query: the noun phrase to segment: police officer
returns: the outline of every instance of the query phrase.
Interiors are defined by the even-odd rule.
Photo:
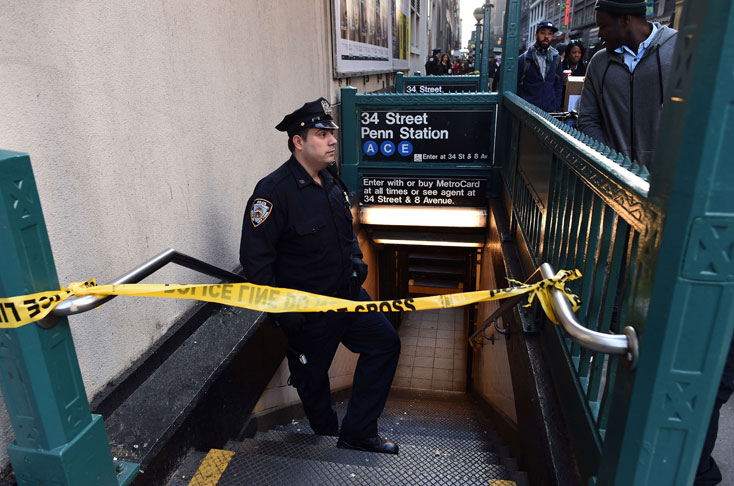
[[[276,170],[258,182],[247,204],[243,222],[240,257],[246,276],[253,283],[301,290],[323,295],[360,300],[372,300],[361,286],[367,274],[367,267],[352,228],[352,218],[348,196],[340,179],[330,169],[335,160],[336,130],[329,101],[320,98],[285,116],[275,129],[287,132],[291,157]],[[286,354],[291,375],[290,382],[297,390],[312,428],[319,435],[339,435],[337,447],[377,452],[398,454],[398,445],[377,435],[377,420],[384,407],[397,365],[400,351],[400,342],[396,331],[381,312],[367,313],[295,313],[273,314],[275,321],[289,339]],[[336,414],[331,406],[328,370],[340,342],[353,352],[360,354],[353,380],[352,394],[340,430]]]
[[[432,51],[432,56],[428,60],[425,65],[425,69],[426,75],[440,75],[440,60],[441,48],[434,48]]]

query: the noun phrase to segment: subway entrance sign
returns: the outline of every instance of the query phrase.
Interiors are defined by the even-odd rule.
[[[360,111],[359,126],[359,141],[364,161],[379,161],[457,163],[473,161],[490,163],[492,154],[492,137],[495,114],[494,108],[483,110],[366,110]]]
[[[439,76],[405,76],[402,72],[397,72],[395,81],[396,93],[417,94],[436,94],[459,93],[479,92],[480,80],[479,75]]]
[[[351,193],[359,202],[360,224],[376,228],[389,226],[412,234],[404,240],[415,244],[425,232],[426,227],[445,228],[462,228],[463,235],[471,234],[482,241],[486,232],[488,198],[492,185],[491,179],[494,169],[494,139],[498,95],[489,93],[415,94],[357,94],[355,88],[342,88],[341,118],[342,155],[341,174]]]

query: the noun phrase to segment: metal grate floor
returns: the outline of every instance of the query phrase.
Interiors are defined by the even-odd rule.
[[[377,454],[336,448],[337,437],[314,436],[306,419],[296,420],[264,433],[258,433],[255,438],[228,444],[227,451],[211,451],[191,476],[190,486],[223,486],[288,484],[293,485],[401,485],[410,484],[435,485],[527,486],[526,474],[517,471],[517,466],[488,424],[479,406],[464,394],[439,394],[435,396],[397,392],[392,394],[379,423],[380,433],[400,444],[400,455]],[[334,407],[341,419],[346,411],[347,402],[341,402]],[[185,475],[179,473],[168,486],[180,486]],[[228,459],[214,464],[206,463],[209,457]],[[192,463],[200,457],[202,453],[192,453]]]

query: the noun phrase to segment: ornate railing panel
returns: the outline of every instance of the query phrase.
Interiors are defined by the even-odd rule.
[[[503,110],[512,117],[517,132],[511,136],[522,143],[514,144],[514,171],[503,168],[502,173],[512,204],[513,217],[535,265],[547,261],[557,268],[578,268],[584,275],[582,279],[571,284],[572,290],[582,298],[583,305],[577,314],[588,328],[600,332],[622,332],[629,296],[634,294],[641,242],[659,233],[662,216],[661,209],[647,198],[649,187],[647,170],[550,116],[513,94],[507,93],[503,99]],[[542,330],[554,376],[583,474],[588,477],[594,476],[598,469],[610,412],[610,396],[621,361],[617,358],[581,348],[567,337],[559,327],[547,326]]]

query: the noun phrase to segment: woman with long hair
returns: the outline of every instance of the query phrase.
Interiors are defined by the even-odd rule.
[[[444,53],[441,58],[439,66],[439,75],[449,75],[453,73],[452,65],[451,60],[448,54]]]

